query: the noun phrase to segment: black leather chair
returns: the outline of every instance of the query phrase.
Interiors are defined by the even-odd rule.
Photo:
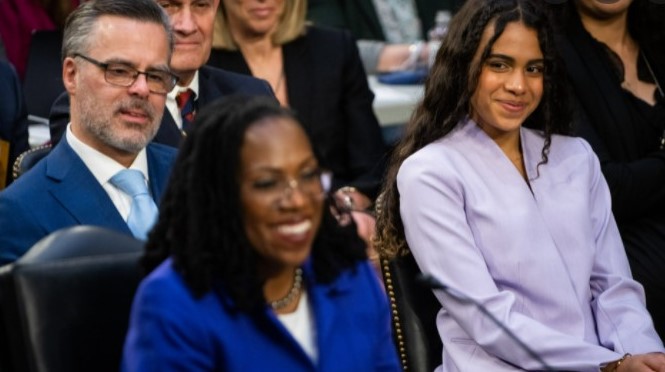
[[[24,152],[19,155],[16,159],[13,165],[12,169],[12,173],[13,181],[17,179],[31,168],[39,161],[47,155],[51,151],[52,147],[50,144],[45,144],[31,149]]]
[[[141,277],[138,261],[143,249],[143,243],[131,237],[99,227],[77,226],[56,231],[36,244],[22,258],[11,264],[0,267],[0,308],[4,321],[5,333],[0,350],[3,370],[39,372],[118,371],[133,295]]]
[[[402,366],[405,371],[430,372],[442,363],[442,354],[443,346],[436,327],[436,317],[441,305],[430,289],[415,281],[420,271],[412,255],[408,254],[391,259],[381,258],[381,264],[384,282],[391,306],[393,334],[394,340]]]

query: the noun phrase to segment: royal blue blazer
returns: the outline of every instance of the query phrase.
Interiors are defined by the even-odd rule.
[[[390,315],[385,294],[380,287],[375,272],[365,260],[352,269],[344,270],[337,279],[329,284],[315,283],[311,265],[305,265],[303,274],[307,284],[308,295],[314,310],[319,363],[313,363],[267,305],[253,312],[240,311],[229,296],[221,290],[213,290],[198,299],[194,296],[179,274],[173,268],[171,260],[167,260],[147,277],[140,286],[135,297],[123,357],[122,370],[127,372],[144,371],[388,371],[401,371],[392,340],[390,326]]]

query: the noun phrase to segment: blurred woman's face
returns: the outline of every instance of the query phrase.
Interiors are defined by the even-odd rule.
[[[272,34],[277,27],[284,11],[284,0],[221,0],[226,11],[228,24],[234,33],[240,33],[249,37],[257,37],[266,36]]]
[[[286,118],[267,118],[251,126],[246,133],[241,150],[240,179],[240,190],[243,219],[245,230],[250,242],[262,258],[264,263],[273,268],[283,268],[288,269],[302,265],[309,255],[313,241],[321,223],[323,206],[323,189],[320,179],[320,170],[307,136],[298,123]]]
[[[544,60],[539,44],[537,32],[521,23],[513,22],[507,24],[503,32],[496,40],[487,59],[483,62],[475,91],[471,98],[471,118],[491,137],[496,140],[500,137],[517,133],[521,125],[537,108],[541,100],[543,93]],[[484,31],[474,61],[478,61],[489,40],[494,34],[494,26],[489,24]]]

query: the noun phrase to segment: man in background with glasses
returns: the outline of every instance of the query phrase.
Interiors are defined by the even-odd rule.
[[[102,226],[144,239],[156,216],[157,210],[155,201],[159,200],[166,183],[176,150],[170,147],[151,143],[159,128],[167,95],[179,81],[169,68],[174,43],[168,17],[154,0],[94,0],[85,3],[72,13],[65,26],[63,41],[63,81],[71,100],[71,119],[62,141],[41,161],[0,194],[0,265],[16,260],[41,238],[58,229],[79,224]]]
[[[161,125],[154,141],[160,143],[175,147],[179,146],[197,111],[218,98],[234,94],[274,96],[268,83],[259,79],[214,68],[206,65],[210,55],[213,35],[214,19],[221,0],[155,0],[168,14],[175,38],[175,43],[171,65],[172,70],[179,78],[178,84],[167,95],[166,106]],[[69,120],[69,102],[67,94],[63,93],[55,102],[52,107],[49,120],[51,143],[58,143]],[[149,36],[143,38],[148,42]]]

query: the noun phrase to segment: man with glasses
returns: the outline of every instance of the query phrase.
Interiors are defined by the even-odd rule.
[[[177,86],[167,95],[166,108],[161,125],[154,141],[160,143],[178,147],[196,112],[219,97],[239,93],[247,95],[262,95],[274,97],[272,90],[266,81],[222,70],[205,65],[210,55],[213,35],[214,19],[220,0],[156,0],[169,16],[175,39],[175,45],[170,67],[179,78]],[[58,143],[69,120],[69,106],[68,97],[65,92],[53,104],[50,115],[50,123],[51,143]],[[147,42],[150,37],[144,37]]]
[[[71,101],[71,122],[67,127],[62,141],[41,161],[0,194],[0,265],[16,260],[41,238],[58,229],[75,225],[95,225],[109,228],[144,239],[156,217],[157,209],[155,201],[159,200],[176,153],[172,147],[151,143],[160,125],[167,95],[179,80],[171,71],[169,65],[173,49],[173,37],[168,17],[153,0],[93,0],[85,3],[72,13],[65,26],[63,41],[63,80]]]

